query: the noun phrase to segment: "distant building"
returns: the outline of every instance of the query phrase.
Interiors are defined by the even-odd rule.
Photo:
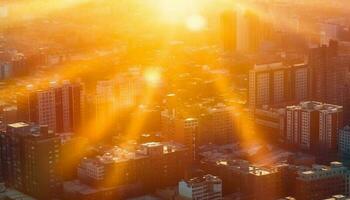
[[[301,149],[304,150],[313,151],[317,150],[321,152],[336,152],[338,147],[338,131],[343,125],[343,110],[342,106],[333,105],[310,101],[311,102],[303,102],[299,105],[286,107],[285,124],[286,131],[285,136],[286,143]]]
[[[232,10],[226,10],[228,11],[224,11],[220,16],[221,30],[221,34],[223,46],[223,48],[225,51],[226,52],[232,52],[236,51],[237,45],[237,15],[236,11]]]
[[[0,51],[0,80],[3,80],[22,76],[27,75],[30,73],[31,69],[31,65],[29,62],[28,58],[23,54],[16,51]],[[1,10],[1,5],[0,8]]]
[[[301,64],[292,66],[287,66],[281,63],[270,63],[272,64],[255,65],[254,69],[250,70],[249,74],[248,103],[250,109],[253,113],[255,108],[258,108],[264,105],[283,105],[289,102],[307,100],[309,96],[308,89],[309,91],[308,76],[308,70],[305,64]]]
[[[161,120],[162,132],[170,139],[186,145],[192,153],[194,159],[197,155],[197,151],[200,146],[210,144],[215,144],[220,145],[233,143],[239,132],[240,123],[237,110],[233,107],[221,103],[214,105],[204,105],[199,108],[197,113],[193,114],[195,117],[184,117],[180,110],[176,114],[168,110],[161,111]],[[190,116],[192,115],[186,114]]]
[[[339,33],[338,33],[341,27],[339,25],[332,23],[322,23],[320,24],[321,32],[321,45],[328,45],[330,41],[334,40],[332,41],[338,40],[339,36]]]
[[[185,181],[187,180],[180,181],[178,185],[179,195],[181,199],[190,200],[221,200],[222,198],[222,182],[219,178],[212,175],[206,175],[202,177],[198,177]]]
[[[249,10],[245,10],[241,9],[237,11],[237,51],[242,52],[255,53],[259,49],[262,42],[265,39],[267,31],[266,26],[257,14]]]
[[[83,102],[82,92],[83,86],[79,83],[71,83],[68,81],[64,81],[63,83],[51,82],[48,88],[38,89],[34,88],[34,86],[28,86],[27,91],[23,94],[19,94],[17,98],[18,115],[22,121],[31,122],[41,125],[48,125],[50,130],[52,130],[58,133],[73,132],[79,128],[82,122]]]

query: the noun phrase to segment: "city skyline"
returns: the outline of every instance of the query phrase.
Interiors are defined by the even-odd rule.
[[[346,0],[109,0],[0,0],[0,199],[57,200],[136,200],[140,199],[189,200],[299,200],[350,199],[350,3]]]

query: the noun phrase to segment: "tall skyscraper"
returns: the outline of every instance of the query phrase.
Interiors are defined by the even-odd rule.
[[[23,94],[18,95],[17,99],[17,103],[20,120],[36,123],[40,125],[48,125],[50,130],[52,130],[58,133],[68,132],[72,132],[77,130],[81,124],[83,103],[82,90],[82,85],[79,83],[71,83],[65,80],[62,84],[55,82],[51,82],[48,88],[36,89],[32,86],[28,86],[27,91]]]

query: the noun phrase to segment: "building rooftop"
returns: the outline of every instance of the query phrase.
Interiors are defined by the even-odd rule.
[[[263,64],[255,65],[253,71],[260,71],[273,70],[285,68],[288,68],[288,66],[286,66],[282,63],[281,62],[277,62],[275,63]]]
[[[189,180],[185,181],[188,185],[193,185],[198,183],[207,182],[221,182],[221,179],[216,176],[210,175],[212,174],[208,174],[206,175],[205,175],[201,177],[196,177]]]
[[[6,189],[4,190],[6,191],[0,192],[0,200],[20,200],[18,199],[23,200],[36,200],[36,199],[32,197],[22,193],[14,189],[8,188]]]
[[[29,124],[22,122],[18,122],[16,123],[8,124],[9,127],[15,128],[19,128],[28,127],[29,125]]]
[[[307,169],[303,169],[299,170],[298,175],[298,179],[307,180],[313,180],[327,178],[339,175],[341,175],[348,171],[348,169],[340,162],[332,162],[331,161],[330,166],[320,165],[313,165],[312,168]]]
[[[277,170],[273,168],[274,169],[270,169],[256,166],[252,164],[245,160],[241,160],[237,159],[238,160],[232,159],[221,159],[223,160],[218,160],[216,163],[216,165],[226,167],[230,169],[231,170],[236,171],[242,173],[251,174],[255,176],[263,176],[272,174],[277,172]]]
[[[314,101],[308,101],[304,102],[301,102],[299,105],[287,106],[288,111],[289,110],[300,110],[311,111],[315,111],[317,110],[321,112],[335,113],[336,112],[342,111],[343,107],[341,106],[336,105],[328,104],[323,103]]]
[[[149,149],[155,149],[157,148],[162,150],[163,154],[166,154],[178,151],[186,150],[186,147],[184,145],[172,142],[148,142],[150,143],[146,143],[139,145],[136,149],[130,148],[122,148],[118,146],[115,146],[112,148],[104,151],[104,153],[96,157],[96,159],[88,159],[91,160],[95,160],[92,162],[96,162],[99,161],[104,164],[120,162],[124,162],[129,160],[147,158],[149,155]]]

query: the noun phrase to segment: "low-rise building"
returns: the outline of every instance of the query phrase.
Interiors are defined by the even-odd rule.
[[[222,183],[221,179],[215,176],[209,174],[202,177],[198,177],[188,180],[183,180],[179,182],[178,187],[179,191],[179,195],[181,199],[196,200],[221,200],[222,198]]]

